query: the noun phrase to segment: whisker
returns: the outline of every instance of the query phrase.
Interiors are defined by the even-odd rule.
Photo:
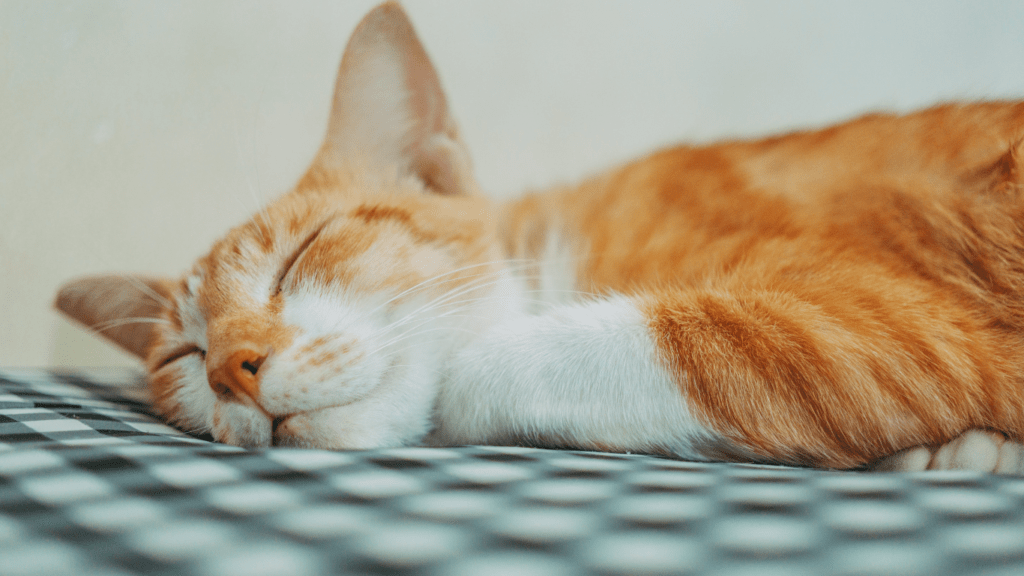
[[[432,311],[463,303],[473,303],[493,299],[493,296],[452,301],[471,291],[485,288],[500,282],[501,279],[489,280],[489,274],[481,274],[479,278],[457,289],[446,292],[407,314],[401,319],[385,328],[377,336],[382,336],[401,328],[410,322],[418,320],[418,316],[426,314]],[[539,299],[523,298],[521,301],[543,306],[555,304]],[[543,293],[545,290],[528,290],[523,293]],[[592,295],[587,293],[578,291],[564,291],[566,292]]]
[[[442,284],[453,281],[458,280],[458,278],[449,278],[443,281],[440,279],[474,268],[502,264],[519,262],[521,266],[525,266],[531,261],[524,259],[507,259],[505,260],[496,260],[464,266],[451,271],[445,272],[424,280],[390,298],[375,308],[366,313],[368,315],[372,314],[391,303],[413,292],[424,289],[433,285]],[[509,267],[486,273],[482,275],[493,274],[499,274],[507,270],[513,270],[517,267]]]
[[[566,289],[531,289],[527,290],[524,290],[523,293],[561,293],[585,296],[590,297],[599,297],[602,295],[594,292]]]
[[[589,297],[596,297],[600,295],[590,292],[577,290],[559,289],[530,289],[522,291],[525,293],[557,293],[572,294]],[[479,279],[466,285],[465,288],[470,289],[482,288],[488,285],[484,280],[488,275],[494,275],[506,271],[515,272],[516,268],[521,269],[529,267],[529,264],[516,267],[510,267],[491,273],[481,274]],[[464,292],[465,291],[457,291],[444,294],[423,306],[424,310],[417,310],[409,314],[411,315],[429,310],[430,304],[442,302]],[[542,274],[531,274],[527,275],[517,275],[517,278],[528,280],[541,278]],[[536,299],[534,303],[547,303]],[[447,279],[445,282],[452,281]]]
[[[425,372],[433,374],[435,376],[439,376],[444,373],[442,370],[413,364],[393,364],[392,367],[397,368],[411,368],[417,370],[417,372]]]
[[[453,330],[462,331],[471,334],[476,334],[473,331],[456,327],[438,327],[411,333],[405,334],[400,337],[393,339],[387,344],[379,347],[368,355],[377,353],[385,348],[407,339],[423,335],[424,334],[440,331]]]
[[[372,351],[367,354],[368,356],[372,356],[381,350],[391,345],[395,340],[403,337],[412,331],[431,323],[432,319],[424,319],[418,323],[402,331],[388,340],[380,344]],[[382,336],[390,336],[391,333],[395,332],[394,329],[380,334]]]
[[[462,299],[452,302],[441,302],[427,310],[418,313],[421,314],[438,310],[444,310],[448,308],[490,301],[496,299],[492,295],[472,298]],[[556,304],[537,298],[521,298],[522,302],[533,304],[555,306]],[[400,326],[402,322],[413,319],[406,316],[396,325]],[[429,317],[434,318],[447,317],[448,313]],[[486,319],[488,317],[476,315],[475,317],[482,319]]]
[[[165,307],[168,308],[172,307],[172,302],[147,284],[131,274],[123,273],[118,273],[118,276],[127,281],[137,289]]]
[[[140,317],[136,318],[128,317],[101,322],[88,326],[89,329],[97,332],[101,332],[115,327],[132,324],[142,324],[146,323],[157,324],[163,324],[168,325],[172,324],[169,320],[161,318],[144,318]]]
[[[444,304],[466,293],[471,291],[485,288],[491,285],[497,284],[501,280],[487,280],[486,277],[469,283],[455,290],[449,291],[408,313],[400,320],[392,324],[379,334],[385,334],[404,325],[418,316],[435,309]]]
[[[476,314],[465,313],[463,304],[480,301],[485,301],[491,299],[485,297],[462,301],[448,305],[456,307],[443,313],[419,320],[415,325],[406,329],[401,333],[393,337],[368,353],[368,355],[374,354],[392,345],[397,341],[407,338],[415,330],[422,326],[429,324],[441,318],[471,318],[483,320],[487,320],[487,317]],[[439,330],[457,330],[466,332],[472,334],[478,333],[461,327],[453,326],[443,326],[435,329]],[[395,330],[387,330],[378,334],[378,336],[387,334]]]
[[[497,283],[501,279],[490,279],[494,275],[486,274],[481,274],[477,279],[470,282],[453,290],[446,292],[423,304],[418,308],[406,314],[402,320],[395,324],[399,325],[406,319],[414,317],[419,314],[430,309],[437,304],[444,302],[465,293],[465,292],[485,287]]]
[[[372,351],[367,354],[372,355],[391,345],[396,341],[406,337],[415,330],[423,326],[431,323],[438,319],[455,315],[462,310],[457,308],[448,312],[420,320],[413,326],[407,328],[399,334],[379,345]],[[455,327],[443,326],[436,329],[440,330],[443,329],[460,330],[475,334],[476,333],[460,327]],[[376,335],[379,337],[395,331],[393,330],[388,330]],[[464,315],[467,317],[473,317],[482,318],[482,317],[471,315]]]

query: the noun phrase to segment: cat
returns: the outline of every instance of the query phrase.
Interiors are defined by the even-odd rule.
[[[372,10],[356,28],[342,57],[325,141],[296,187],[232,230],[180,280],[114,275],[76,279],[59,290],[57,308],[145,361],[153,405],[169,422],[235,445],[362,449],[406,445],[514,444],[656,454],[691,460],[759,462],[837,469],[907,470],[966,467],[1009,474],[1024,469],[1024,102],[952,103],[906,115],[874,114],[823,129],[770,138],[664,149],[581,182],[497,204],[482,194],[435,70],[400,5],[389,1]]]

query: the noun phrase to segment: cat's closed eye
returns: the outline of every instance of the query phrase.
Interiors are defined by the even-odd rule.
[[[161,369],[183,358],[196,354],[204,361],[206,356],[206,351],[196,345],[185,345],[176,349],[171,352],[157,364],[157,370]]]
[[[289,256],[276,279],[273,294],[275,296],[279,295],[282,290],[283,283],[289,272],[302,255],[316,239],[327,225],[327,223],[323,223],[317,227],[315,231],[307,237],[299,247]]]

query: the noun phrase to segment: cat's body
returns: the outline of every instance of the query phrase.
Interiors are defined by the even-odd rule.
[[[407,444],[509,443],[662,453],[693,459],[763,461],[848,469],[883,460],[889,468],[971,466],[998,471],[1020,471],[1024,418],[1024,159],[1024,103],[948,104],[904,117],[875,115],[822,130],[762,140],[665,150],[584,182],[498,205],[481,197],[434,72],[399,7],[388,3],[372,12],[355,32],[342,62],[328,134],[320,153],[297,187],[221,240],[181,283],[100,278],[71,283],[60,294],[58,306],[88,325],[107,321],[102,333],[147,359],[156,407],[170,419],[235,444],[359,448]],[[119,319],[156,316],[161,323],[123,326]]]
[[[969,428],[992,428],[1020,438],[1024,430],[1024,388],[1021,381],[1024,289],[1024,205],[1016,174],[1017,153],[1009,149],[1024,128],[1022,104],[945,105],[904,117],[874,115],[828,129],[763,140],[662,151],[575,188],[522,200],[510,206],[511,246],[533,242],[534,249],[512,248],[511,256],[543,259],[549,236],[574,239],[575,287],[596,292],[626,294],[686,394],[689,406],[720,429],[758,445],[754,454],[776,458],[810,463],[849,466],[910,445],[940,443]]]

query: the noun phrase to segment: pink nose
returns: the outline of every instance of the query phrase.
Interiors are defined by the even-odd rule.
[[[255,400],[259,395],[259,379],[258,372],[261,366],[267,358],[268,354],[257,352],[251,349],[246,348],[230,353],[226,360],[208,372],[208,381],[211,388],[219,397],[225,398],[236,397],[246,395]]]

